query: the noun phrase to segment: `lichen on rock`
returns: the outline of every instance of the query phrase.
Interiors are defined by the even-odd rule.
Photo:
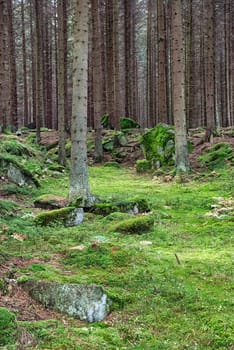
[[[97,322],[102,320],[107,316],[110,311],[111,300],[108,297],[101,286],[93,284],[88,285],[84,284],[66,284],[52,283],[41,281],[27,281],[22,283],[23,288],[28,292],[30,296],[41,303],[46,307],[62,312],[86,322]]]

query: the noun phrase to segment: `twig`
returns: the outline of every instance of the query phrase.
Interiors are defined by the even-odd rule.
[[[178,264],[181,265],[181,262],[177,254],[176,253],[174,254],[176,258]]]

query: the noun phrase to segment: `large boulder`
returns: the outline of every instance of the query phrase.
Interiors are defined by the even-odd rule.
[[[27,281],[22,284],[24,289],[28,292],[30,296],[41,303],[46,307],[62,312],[86,322],[95,322],[102,321],[108,314],[110,310],[111,301],[101,286],[93,284],[88,285],[82,284],[66,284],[52,283],[41,281]]]
[[[34,220],[37,225],[44,226],[50,225],[54,223],[59,223],[64,225],[68,227],[76,226],[82,223],[84,218],[83,209],[84,208],[68,207],[64,207],[66,208],[56,209],[39,213],[35,218]]]
[[[141,146],[142,146],[145,158],[151,163],[153,168],[158,168],[164,165],[170,165],[174,164],[174,157],[175,149],[174,138],[175,136],[173,127],[166,124],[158,124],[157,126],[149,130],[142,136],[141,141]]]

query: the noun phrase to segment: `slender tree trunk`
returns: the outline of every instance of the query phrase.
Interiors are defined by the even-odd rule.
[[[87,83],[88,79],[88,32],[89,10],[89,1],[85,0],[74,0],[73,3],[74,8],[73,25],[73,88],[72,111],[71,140],[71,163],[70,182],[69,199],[70,203],[77,204],[77,200],[81,202],[81,206],[86,207],[92,204],[93,199],[90,193],[88,179],[87,148],[86,144],[87,138],[87,95],[88,87]]]
[[[215,126],[215,93],[214,62],[214,4],[213,0],[205,0],[205,8],[204,6],[205,14],[204,39],[204,62],[205,84],[205,90],[206,112],[206,140],[209,141],[213,130]]]
[[[24,96],[24,114],[23,123],[24,125],[28,125],[29,121],[28,104],[28,92],[27,73],[27,61],[26,46],[25,29],[25,25],[24,6],[24,2],[25,1],[21,0],[21,10],[22,30],[22,46],[23,66],[23,76]]]
[[[42,58],[42,39],[41,16],[41,1],[37,0],[34,0],[34,4],[35,24],[35,45],[36,49],[35,54],[36,60],[36,120],[37,138],[37,142],[40,142],[40,129],[43,118],[44,120],[43,113],[43,109],[44,111],[43,104],[44,101],[43,96],[43,81]]]
[[[158,29],[158,65],[159,69],[158,78],[158,89],[157,87],[158,95],[158,115],[159,121],[166,123],[168,122],[167,101],[166,75],[166,39],[165,16],[165,10],[163,1],[159,0],[157,2]]]
[[[6,127],[6,104],[4,91],[5,89],[5,81],[6,77],[5,64],[5,57],[4,53],[5,49],[5,31],[4,18],[5,8],[4,4],[5,2],[4,0],[0,0],[0,132],[2,132]]]
[[[9,104],[10,104],[9,112],[10,118],[9,122],[11,127],[16,128],[18,127],[17,112],[17,83],[16,64],[15,43],[15,39],[13,25],[13,17],[12,0],[7,0],[8,24],[8,31],[9,41],[8,39],[9,47],[9,56],[8,54],[9,59],[10,89],[10,100]]]
[[[57,71],[58,77],[58,119],[59,141],[59,163],[64,166],[66,165],[66,159],[65,144],[66,140],[65,129],[65,83],[66,79],[65,72],[65,57],[67,53],[64,49],[65,44],[66,40],[66,31],[64,27],[66,27],[66,23],[64,20],[64,16],[66,12],[66,0],[58,0],[58,59],[58,73]]]
[[[92,43],[92,47],[93,79],[93,96],[94,118],[95,140],[95,147],[94,158],[97,163],[103,160],[102,134],[101,117],[103,113],[103,100],[104,78],[102,75],[102,67],[103,63],[102,56],[103,58],[102,51],[101,23],[100,10],[100,0],[92,0],[92,28],[93,32]]]
[[[182,15],[181,0],[171,0],[172,12],[172,82],[173,104],[173,110],[175,129],[175,162],[177,173],[182,173],[188,172],[189,168],[188,152],[187,139],[186,122],[185,99],[185,55],[183,47],[183,38]]]

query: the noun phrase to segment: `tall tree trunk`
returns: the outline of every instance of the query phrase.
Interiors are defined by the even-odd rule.
[[[2,132],[6,127],[6,103],[4,91],[5,89],[5,81],[6,77],[5,64],[5,54],[4,56],[5,48],[5,27],[4,23],[5,5],[4,7],[5,0],[0,0],[0,132]]]
[[[24,125],[28,125],[29,121],[28,104],[28,92],[27,73],[27,61],[26,46],[25,27],[24,5],[24,2],[25,1],[21,0],[21,10],[22,30],[22,46],[23,66],[23,76],[24,96],[24,116],[23,123]]]
[[[9,40],[8,38],[9,48],[9,56],[8,54],[9,60],[9,69],[10,93],[9,110],[9,114],[10,118],[9,123],[11,127],[16,128],[18,127],[17,112],[17,85],[16,64],[15,43],[15,39],[13,25],[13,17],[12,0],[7,0],[8,24],[8,32]]]
[[[76,203],[80,200],[82,206],[87,207],[92,203],[93,199],[90,193],[88,179],[87,148],[86,144],[87,138],[87,94],[88,88],[87,84],[88,76],[88,32],[89,10],[89,1],[85,0],[73,0],[74,11],[73,22],[73,88],[71,138],[71,166],[70,179],[69,202],[72,203]]]
[[[43,104],[44,100],[43,99],[43,84],[42,53],[42,38],[41,17],[42,13],[41,12],[41,1],[39,0],[34,0],[34,4],[35,26],[35,43],[36,51],[35,49],[36,75],[36,120],[37,138],[37,142],[40,142],[40,130],[41,124],[44,119],[43,112],[44,111]]]
[[[66,159],[65,144],[66,140],[65,127],[65,86],[66,76],[65,61],[65,57],[67,54],[65,45],[66,41],[66,22],[63,20],[66,15],[66,0],[58,0],[58,42],[58,73],[57,71],[58,77],[58,119],[59,141],[59,154],[58,158],[61,165],[66,166]]]
[[[31,107],[31,117],[29,121],[33,123],[34,124],[36,124],[36,116],[37,112],[36,95],[36,59],[35,34],[35,27],[33,27],[34,19],[35,19],[34,10],[34,0],[30,0],[30,39],[31,51],[30,55],[31,63],[31,102],[32,100]]]
[[[92,78],[93,86],[93,98],[94,118],[95,140],[95,147],[94,158],[97,163],[103,160],[102,134],[101,115],[102,117],[104,109],[103,106],[103,100],[104,78],[102,75],[103,57],[102,39],[101,35],[102,33],[101,28],[100,5],[100,0],[92,0],[92,28],[93,32],[92,43],[92,48],[93,80]]]
[[[158,68],[159,72],[158,73],[158,85],[157,89],[158,93],[158,118],[160,122],[168,123],[167,100],[166,75],[166,39],[165,16],[165,10],[163,1],[159,0],[157,2],[158,29]]]
[[[205,90],[206,112],[206,140],[210,140],[211,135],[213,130],[215,126],[215,86],[214,81],[215,83],[214,74],[214,4],[213,0],[205,0],[205,8],[204,6],[205,14],[204,39],[204,63],[205,85]]]
[[[185,56],[183,46],[183,38],[182,15],[181,0],[171,0],[172,12],[172,82],[173,104],[173,112],[175,128],[175,162],[177,173],[185,173],[189,171],[188,149],[187,142],[186,120],[185,101]]]

